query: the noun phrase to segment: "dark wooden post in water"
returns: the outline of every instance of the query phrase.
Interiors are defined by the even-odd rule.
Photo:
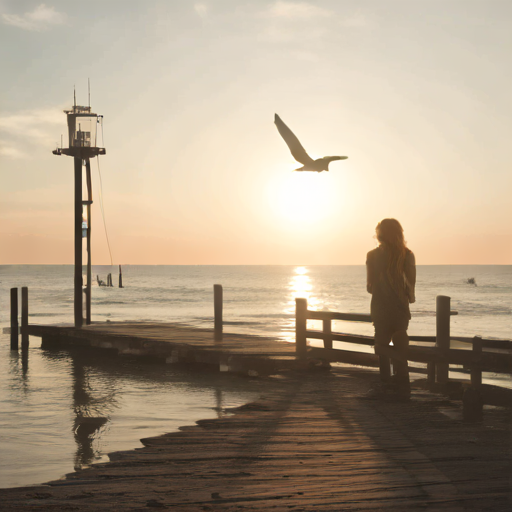
[[[449,378],[449,365],[447,361],[448,357],[448,353],[450,346],[450,297],[446,296],[436,296],[436,345],[442,360],[436,364],[437,383],[446,384]]]
[[[82,159],[76,156],[74,159],[74,321],[75,327],[82,327],[83,323],[82,280],[82,200]]]
[[[85,161],[86,167],[87,198],[85,202],[87,206],[87,272],[86,295],[86,325],[91,325],[91,307],[92,285],[92,266],[91,243],[91,231],[92,221],[91,217],[92,193],[92,182],[90,164],[90,160],[88,157]]]
[[[21,343],[22,351],[28,350],[29,345],[28,324],[28,313],[29,309],[28,302],[28,287],[22,287],[21,294]]]
[[[123,288],[122,273],[121,265],[119,265],[119,288]]]
[[[18,288],[11,288],[10,293],[10,312],[11,316],[10,321],[11,327],[10,342],[10,346],[11,350],[18,350],[19,346],[19,336],[18,313]]]
[[[299,359],[306,359],[307,353],[307,340],[306,336],[307,320],[307,310],[308,308],[307,299],[303,298],[295,298],[296,306],[296,357]]]
[[[323,319],[322,321],[323,325],[324,343],[324,348],[331,349],[333,348],[332,332],[332,328],[331,319]]]
[[[222,285],[218,284],[214,284],[214,328],[217,333],[222,333],[223,329],[223,290]]]

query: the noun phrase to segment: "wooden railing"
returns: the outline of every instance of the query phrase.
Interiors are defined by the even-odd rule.
[[[427,374],[427,380],[430,386],[440,385],[445,387],[449,382],[449,365],[460,365],[469,370],[471,387],[480,393],[482,389],[482,371],[489,371],[508,374],[512,368],[512,342],[508,340],[495,340],[478,337],[458,337],[450,335],[450,317],[458,313],[450,310],[450,297],[439,295],[436,299],[436,336],[409,336],[411,343],[406,354],[407,361],[427,364],[426,368],[414,368],[415,372]],[[379,355],[363,352],[339,349],[333,349],[333,340],[357,345],[374,346],[374,336],[367,336],[332,332],[332,320],[360,322],[371,322],[370,315],[365,314],[313,311],[308,309],[307,299],[296,298],[296,354],[298,359],[316,358],[328,361],[376,367],[389,367],[389,358],[398,358],[394,347],[385,347],[379,350]],[[307,330],[307,320],[322,320],[322,330]],[[472,345],[472,350],[451,348],[451,341],[456,341]],[[308,346],[307,339],[323,340],[323,348]],[[500,405],[508,400],[512,406],[512,397],[505,389],[507,398],[498,400]]]

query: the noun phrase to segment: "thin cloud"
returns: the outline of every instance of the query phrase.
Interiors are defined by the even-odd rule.
[[[259,14],[266,22],[263,31],[260,35],[260,39],[273,43],[287,43],[297,41],[310,43],[313,41],[319,41],[328,31],[327,23],[332,17],[333,13],[328,10],[306,2],[291,2],[278,0]]]
[[[66,15],[56,11],[54,7],[48,7],[44,4],[40,4],[33,11],[24,13],[23,15],[13,14],[2,14],[3,23],[30,31],[39,31],[47,29],[52,26],[65,24],[66,19]]]
[[[327,17],[331,15],[331,11],[306,2],[288,2],[279,0],[268,8],[266,13],[269,17],[285,19],[307,19],[323,17]]]
[[[66,121],[65,116],[60,109],[40,109],[33,111],[23,111],[15,114],[5,115],[0,117],[0,131],[7,133],[13,136],[26,136],[27,138],[38,139],[44,137],[50,125],[58,125],[63,126]]]
[[[205,3],[195,3],[194,6],[194,11],[202,18],[206,18],[209,13],[209,6]]]
[[[25,155],[11,143],[6,141],[0,140],[0,157],[4,157],[12,159],[19,159],[24,157]]]
[[[342,25],[346,27],[359,28],[368,28],[374,26],[374,22],[365,15],[362,12],[358,11],[347,17],[342,21]]]
[[[60,134],[67,130],[65,126],[66,121],[65,116],[60,109],[41,109],[33,111],[26,111],[0,116],[0,132],[2,139],[0,142],[0,156],[12,158],[22,158],[29,155],[34,145],[51,147],[56,143]],[[27,152],[20,149],[27,147]]]
[[[266,20],[258,37],[262,40],[272,43],[297,43],[309,45],[309,55],[297,55],[298,58],[309,60],[316,59],[312,44],[319,45],[329,37],[334,37],[341,29],[350,30],[365,30],[375,27],[374,21],[361,10],[354,11],[350,13],[343,13],[334,10],[330,10],[305,2],[294,2],[279,0],[258,13],[259,17]]]

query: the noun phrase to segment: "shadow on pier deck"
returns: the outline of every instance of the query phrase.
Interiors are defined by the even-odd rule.
[[[329,373],[307,372],[288,372],[288,378],[277,379],[260,400],[237,409],[232,417],[201,421],[195,426],[159,437],[143,439],[144,448],[111,454],[111,462],[96,465],[44,486],[0,490],[0,499],[5,510],[75,510],[79,511],[118,510],[140,511],[155,508],[182,511],[238,511],[242,510],[309,511],[373,510],[400,511],[422,510],[435,511],[487,510],[510,511],[511,440],[509,410],[496,408],[486,415],[482,423],[465,423],[452,419],[441,411],[445,408],[458,408],[455,404],[420,389],[414,389],[412,402],[375,402],[362,399],[377,374],[354,368],[342,368]]]

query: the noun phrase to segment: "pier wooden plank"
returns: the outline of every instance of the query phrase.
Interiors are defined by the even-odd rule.
[[[42,337],[44,346],[52,345],[69,346],[81,346],[114,350],[123,355],[145,356],[158,358],[168,363],[198,363],[214,365],[225,371],[244,373],[272,373],[277,369],[295,366],[295,344],[272,337],[225,333],[220,333],[212,329],[202,329],[173,323],[135,322],[107,322],[94,324],[77,328],[72,325],[40,325],[32,324],[27,327],[28,335]]]
[[[170,323],[119,322],[121,323],[108,322],[110,323],[93,324],[79,328],[68,325],[51,326],[37,325],[32,324],[28,328],[29,335],[43,337],[47,336],[62,337],[70,337],[87,340],[130,340],[163,342],[176,345],[184,345],[206,349],[218,350],[226,353],[240,355],[248,354],[269,355],[294,355],[296,345],[271,337],[223,333],[220,339],[212,329],[201,329]]]

